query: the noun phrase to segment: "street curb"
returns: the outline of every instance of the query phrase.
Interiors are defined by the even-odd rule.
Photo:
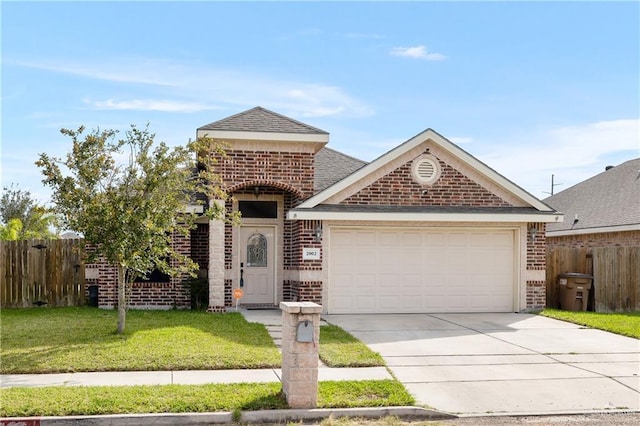
[[[331,417],[335,418],[344,417],[375,418],[380,418],[388,416],[395,416],[401,418],[407,418],[428,420],[457,418],[456,416],[422,408],[411,406],[401,406],[397,407],[371,407],[332,409],[292,409],[284,410],[252,411],[242,412],[240,423],[277,423],[289,421],[314,420],[319,420]]]
[[[179,413],[157,414],[123,414],[83,416],[0,418],[0,425],[5,426],[13,425],[28,426],[65,426],[70,425],[87,426],[91,425],[102,426],[188,425],[209,424],[225,424],[234,423],[233,412],[220,412],[218,413]],[[352,408],[338,409],[302,409],[250,411],[242,412],[239,423],[283,423],[289,421],[310,421],[319,420],[331,417],[336,418],[343,417],[380,418],[388,416],[394,416],[402,418],[429,420],[457,418],[456,416],[418,407],[407,406],[395,407]]]

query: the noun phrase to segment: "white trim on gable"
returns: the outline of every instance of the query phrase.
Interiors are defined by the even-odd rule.
[[[363,180],[368,176],[373,174],[389,164],[397,160],[406,153],[429,141],[433,143],[485,177],[496,185],[520,200],[525,204],[542,212],[554,212],[555,210],[521,188],[439,134],[431,129],[427,129],[348,176],[310,198],[298,206],[297,209],[309,209],[326,202],[336,195]]]

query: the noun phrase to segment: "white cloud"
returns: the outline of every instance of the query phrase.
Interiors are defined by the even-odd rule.
[[[40,62],[12,61],[16,65],[119,83],[153,85],[157,86],[156,93],[162,99],[145,99],[141,97],[117,100],[109,99],[90,102],[97,108],[118,110],[142,110],[180,112],[190,112],[221,108],[252,107],[258,105],[274,109],[278,108],[289,114],[300,117],[313,117],[333,115],[360,117],[373,115],[373,109],[347,93],[340,87],[317,83],[281,79],[266,75],[252,73],[237,69],[228,69],[191,63],[180,63],[144,58],[111,58],[85,63],[38,61]],[[201,99],[207,99],[209,103],[203,103]]]
[[[540,198],[546,198],[551,190],[551,174],[555,175],[555,182],[563,184],[554,189],[555,193],[603,172],[606,165],[617,165],[623,162],[640,156],[640,119],[620,119],[575,125],[552,129],[524,136],[516,136],[510,141],[501,141],[497,144],[490,144],[485,140],[485,146],[491,146],[491,150],[484,155],[476,155],[485,163]]]
[[[194,102],[184,102],[168,100],[136,99],[117,101],[110,99],[102,101],[96,101],[84,100],[85,103],[98,109],[113,110],[127,110],[152,111],[189,113],[208,110],[220,109],[220,107]]]
[[[130,72],[126,69],[126,65],[129,59],[123,58],[115,63],[111,62],[103,64],[97,64],[93,61],[87,64],[75,63],[71,61],[57,62],[48,62],[45,60],[35,62],[29,61],[18,61],[10,59],[4,60],[5,64],[9,64],[23,67],[79,76],[87,78],[124,83],[128,83],[163,86],[174,86],[174,82],[164,78],[162,74],[163,70],[156,67],[156,61],[142,58],[139,58],[137,65],[142,72]]]
[[[390,54],[394,56],[408,57],[414,59],[424,59],[434,61],[440,61],[446,59],[445,55],[438,53],[432,53],[427,50],[426,46],[422,45],[411,47],[395,47],[391,49]]]

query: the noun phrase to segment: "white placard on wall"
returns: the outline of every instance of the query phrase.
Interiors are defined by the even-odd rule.
[[[320,260],[321,258],[321,250],[320,248],[312,247],[304,247],[303,250],[303,260]]]

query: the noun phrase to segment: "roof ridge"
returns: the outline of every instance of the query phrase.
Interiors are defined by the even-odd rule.
[[[319,134],[328,135],[328,132],[300,121],[275,112],[261,106],[257,106],[250,109],[210,123],[198,128],[198,130],[215,130],[240,131],[268,133],[296,133]]]

